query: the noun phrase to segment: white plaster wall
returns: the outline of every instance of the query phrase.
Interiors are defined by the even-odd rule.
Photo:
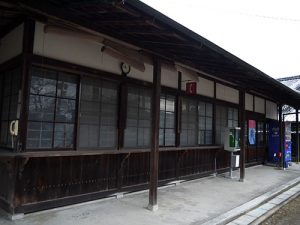
[[[152,65],[145,63],[145,71],[143,72],[140,71],[135,69],[136,68],[131,67],[131,71],[130,72],[127,76],[133,78],[141,80],[151,82],[152,84],[153,80],[153,65]]]
[[[97,69],[121,75],[121,68],[120,70],[121,61],[101,51],[102,44],[80,38],[60,35],[51,33],[44,33],[44,24],[37,22],[35,30],[34,53],[38,55],[43,56],[88,67]],[[145,71],[142,72],[132,67],[128,77],[150,82],[153,82],[153,66],[149,63],[145,63]],[[162,67],[162,85],[174,88],[177,88],[177,71],[172,71]]]
[[[255,112],[256,112],[260,113],[265,114],[265,100],[262,98],[255,96],[254,100],[255,104]]]
[[[198,78],[199,81],[197,85],[197,94],[203,95],[205,96],[212,97],[213,99],[214,95],[214,82],[201,77]]]
[[[13,30],[4,36],[0,41],[0,64],[1,64],[16,56],[20,55],[22,53],[23,45],[23,40],[24,24],[21,24]]]
[[[161,83],[164,87],[165,86],[177,89],[178,87],[178,72],[175,70],[171,70],[162,66],[161,77]]]
[[[84,66],[101,70],[117,74],[121,74],[120,66],[121,62],[105,53],[101,52],[102,45],[93,41],[86,40],[81,38],[66,36],[50,33],[44,33],[44,24],[37,22],[35,28],[34,43],[34,47],[33,52],[38,55],[47,57]],[[132,68],[131,72],[135,72]]]
[[[239,102],[239,91],[233,88],[217,83],[216,86],[216,98],[222,100],[229,102],[235,103],[238,104]]]
[[[273,102],[266,100],[266,118],[277,120],[278,120],[277,111],[277,104]]]
[[[245,109],[249,111],[253,111],[253,95],[246,93],[245,96]]]

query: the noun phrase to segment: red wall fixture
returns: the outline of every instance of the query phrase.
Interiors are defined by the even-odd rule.
[[[196,93],[197,87],[197,83],[195,82],[187,82],[186,85],[186,93],[190,95],[195,95]]]

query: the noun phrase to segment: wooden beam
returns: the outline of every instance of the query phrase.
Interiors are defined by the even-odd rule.
[[[246,114],[245,105],[245,91],[243,90],[241,90],[239,94],[239,125],[241,129],[240,134],[240,175],[240,181],[243,182],[244,182],[245,176],[245,156],[246,146],[246,142],[245,133],[246,135],[245,126],[245,112]]]
[[[152,104],[152,128],[151,141],[150,164],[150,178],[149,203],[148,207],[151,211],[155,211],[158,209],[157,200],[158,175],[159,152],[159,132],[160,110],[160,105],[161,83],[161,63],[159,58],[155,58],[153,63],[154,67],[153,74],[153,81]]]

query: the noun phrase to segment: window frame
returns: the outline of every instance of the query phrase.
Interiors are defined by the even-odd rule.
[[[32,65],[30,68],[28,86],[28,103],[27,108],[28,114],[26,120],[27,125],[26,126],[26,151],[72,151],[77,149],[77,141],[78,133],[77,135],[78,121],[78,108],[79,98],[80,76],[77,74],[59,69],[50,67],[50,68],[46,66]],[[52,124],[53,129],[52,130],[52,134],[51,147],[38,147],[36,148],[28,147],[28,131],[30,122],[35,123],[40,123],[40,126],[43,126],[44,123]],[[42,120],[33,120],[29,118],[30,110],[30,100],[31,96],[38,96],[43,97],[54,98],[54,102],[53,119],[48,121]],[[41,94],[36,94],[31,92],[31,83],[33,75],[33,70],[35,69],[48,71],[55,73],[55,95]],[[55,134],[56,124],[61,125],[73,125],[72,147],[54,147],[55,139]],[[74,119],[72,122],[60,121],[56,121],[57,108],[58,100],[67,100],[74,101],[75,105],[74,110]],[[60,94],[58,97],[58,89],[59,81],[64,81],[63,79],[59,79],[61,75],[69,77],[72,77],[72,80],[75,80],[76,88],[76,92],[74,98],[63,96]]]
[[[257,146],[258,148],[263,147],[264,147],[265,142],[264,138],[265,139],[264,123],[264,121],[258,120],[256,121],[257,127],[257,138],[256,136],[257,142]]]
[[[152,92],[150,87],[144,86],[138,86],[133,82],[128,82],[126,86],[126,106],[125,108],[126,112],[126,116],[124,119],[125,127],[124,125],[123,138],[122,136],[123,141],[122,145],[122,149],[150,149],[151,147],[151,142],[152,122]],[[129,107],[130,107],[128,103],[129,101],[129,89],[133,89],[138,92],[138,105],[139,106],[131,107],[137,109],[137,115],[138,117],[136,126],[128,126],[128,117]],[[149,128],[149,145],[147,145],[139,146],[138,142],[139,140],[138,131],[139,127],[141,129]],[[126,140],[126,131],[129,127],[138,129],[137,130],[136,137],[136,145],[134,146],[127,145]],[[140,110],[150,110],[149,115],[150,113],[150,125],[149,127],[139,126],[140,118],[140,113],[139,115]],[[150,103],[150,109],[144,108],[146,107],[142,108],[139,107],[140,103],[140,96],[141,91],[144,92],[149,92],[149,96],[150,100],[149,105]]]
[[[211,100],[212,102],[205,98],[201,98],[201,96],[194,96],[192,97],[187,95],[183,95],[181,99],[180,114],[180,128],[181,126],[180,133],[180,146],[185,147],[207,146],[211,146],[215,144],[214,142],[215,138],[214,129],[214,105],[215,103]],[[182,104],[184,100],[188,100],[188,102],[192,101],[196,103],[196,111],[195,116],[196,114],[195,122],[195,126],[196,140],[194,145],[188,145],[190,144],[184,145],[182,143],[182,131],[185,130],[192,130],[190,129],[183,129],[182,117],[183,113],[183,107],[182,109],[183,104]],[[212,133],[211,136],[211,143],[200,144],[199,137],[201,130],[199,127],[199,105],[202,103],[206,104],[205,105],[205,116],[201,116],[205,119],[205,131],[204,129],[205,134],[209,131]],[[207,118],[211,118],[212,120],[211,127],[212,125],[211,130],[206,129],[206,120]],[[212,105],[211,106],[211,116],[209,117],[207,115],[206,109],[208,104]],[[204,140],[206,140],[206,135],[205,135]]]
[[[108,150],[115,150],[119,148],[119,133],[120,131],[119,126],[120,118],[119,120],[120,114],[119,116],[120,106],[120,82],[115,80],[112,80],[104,79],[101,77],[95,78],[97,77],[91,76],[85,76],[80,78],[80,92],[78,101],[78,129],[76,137],[77,137],[77,150],[80,151],[91,150],[93,151],[110,149]],[[83,100],[82,97],[82,91],[83,81],[84,79],[96,81],[101,83],[101,100],[98,101],[94,100],[88,100],[89,103],[90,102],[95,102],[99,103],[99,108],[102,108],[101,104],[103,103],[102,100],[102,93],[103,83],[111,83],[116,86],[116,92],[117,90],[116,97],[116,122],[115,120],[116,128],[115,145],[111,147],[105,147],[101,146],[93,147],[81,147],[80,144],[80,130],[82,129],[81,116],[79,116],[82,112],[81,110],[82,102],[87,100]],[[101,125],[100,121],[97,125],[98,132],[99,130],[98,137],[100,134],[100,129]],[[102,113],[102,112],[100,112],[100,117],[97,118],[101,121]],[[83,123],[86,124],[88,123]],[[99,141],[100,143],[100,138]]]
[[[223,120],[225,121],[226,119],[226,127],[222,126],[221,128],[228,128],[241,126],[239,124],[239,116],[240,118],[239,111],[239,105],[229,104],[216,103],[216,111],[220,111],[218,109],[218,107],[221,107],[225,109],[227,114],[226,117],[227,118]],[[216,113],[214,118],[215,120],[215,144],[219,145],[223,145],[225,144],[221,142],[225,140],[222,139],[222,130],[220,130],[220,143],[218,143],[219,140],[217,139],[218,135],[217,135],[219,132],[217,128],[218,128],[217,118],[219,118]],[[230,119],[229,116],[229,110],[232,110],[232,116]],[[229,126],[229,121],[231,121],[233,125],[233,126]],[[237,119],[234,118],[234,115],[237,115]],[[238,126],[234,126],[234,123],[237,125]]]
[[[203,101],[199,100],[201,101],[198,101],[198,122],[200,117],[205,119],[205,128],[204,130],[199,128],[199,121],[198,124],[198,145],[202,146],[206,146],[213,145],[214,137],[214,124],[213,119],[214,121],[214,104],[212,103],[207,102]],[[203,103],[205,106],[205,115],[200,115],[199,110],[199,103]],[[199,134],[201,131],[204,132],[204,144],[200,144],[200,140]],[[207,132],[211,132],[211,142],[209,143],[207,143]],[[211,129],[208,129],[207,124],[207,120],[210,119],[211,119]],[[208,105],[211,105],[211,115],[208,115],[207,111]]]
[[[162,98],[162,96],[165,102],[164,105],[165,106],[163,111],[160,104],[160,113],[161,115],[161,112],[164,112],[164,123],[162,128],[161,125],[161,121],[160,119],[159,130],[159,136],[161,135],[160,131],[163,130],[163,144],[159,144],[159,147],[176,147],[176,127],[177,115],[176,111],[178,107],[177,106],[178,103],[177,102],[176,98],[177,98],[176,94],[171,94],[166,92],[162,92],[160,98],[160,102],[161,104]],[[172,145],[166,145],[166,130],[173,130],[174,132],[174,144]],[[173,113],[174,117],[174,126],[175,127],[171,128],[166,127],[166,115],[168,112],[171,113]],[[169,111],[165,108],[167,108],[167,99],[170,99],[174,100],[174,111]]]

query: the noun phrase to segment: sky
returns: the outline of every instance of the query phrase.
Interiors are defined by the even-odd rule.
[[[300,0],[141,0],[144,2],[159,11],[221,47],[272,77],[277,78],[300,75]]]

